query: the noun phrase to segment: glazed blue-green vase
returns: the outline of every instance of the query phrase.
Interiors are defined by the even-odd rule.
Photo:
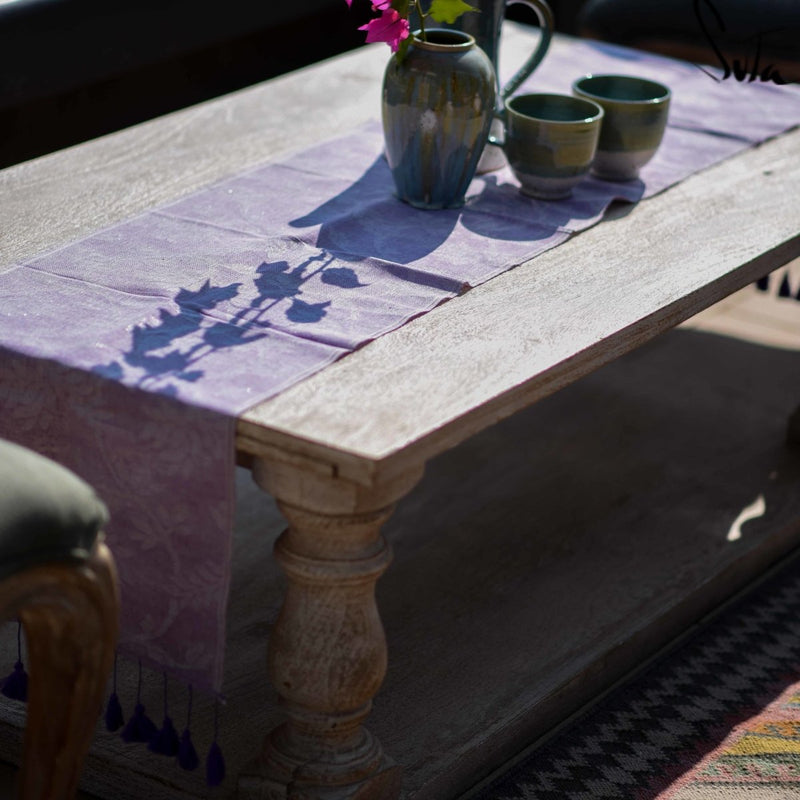
[[[477,46],[473,37],[460,31],[435,29],[426,31],[426,42],[417,32],[401,63],[393,55],[384,74],[382,109],[386,154],[399,198],[415,207],[429,209],[456,208],[463,205],[466,191],[473,177],[492,122],[496,94],[494,69],[488,56]]]

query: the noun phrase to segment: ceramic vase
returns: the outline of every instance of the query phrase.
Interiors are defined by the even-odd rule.
[[[382,109],[386,154],[399,198],[415,207],[429,209],[456,208],[462,205],[485,144],[494,113],[496,86],[494,70],[490,59],[470,35],[463,32],[443,29],[428,29],[425,42],[416,33],[402,62],[395,55],[390,60],[384,75]]]

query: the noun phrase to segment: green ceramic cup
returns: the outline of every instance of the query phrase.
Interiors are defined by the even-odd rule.
[[[576,80],[571,87],[575,97],[591,100],[603,107],[605,113],[592,172],[600,178],[615,181],[631,180],[637,178],[640,170],[655,154],[662,140],[667,121],[671,95],[669,88],[657,82],[633,76],[611,75],[588,75]]]
[[[521,192],[529,196],[548,200],[568,197],[574,188],[589,172],[595,154],[604,111],[596,103],[567,95],[553,94],[524,94],[506,100],[502,117],[505,133],[505,141],[490,136],[490,142],[502,146],[515,177],[519,180]]]

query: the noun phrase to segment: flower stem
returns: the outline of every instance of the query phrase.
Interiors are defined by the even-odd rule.
[[[420,26],[420,30],[422,41],[427,41],[426,30],[425,32],[424,14],[421,7],[420,0],[413,0],[419,18]]]

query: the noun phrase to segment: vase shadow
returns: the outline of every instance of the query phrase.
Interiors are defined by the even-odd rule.
[[[356,260],[375,257],[405,266],[432,253],[448,239],[457,225],[461,213],[461,209],[423,210],[414,208],[398,199],[389,167],[383,155],[379,155],[357,180],[336,196],[332,197],[305,215],[290,221],[291,227],[299,229],[319,227],[313,245],[328,252],[335,253],[338,258]]]

